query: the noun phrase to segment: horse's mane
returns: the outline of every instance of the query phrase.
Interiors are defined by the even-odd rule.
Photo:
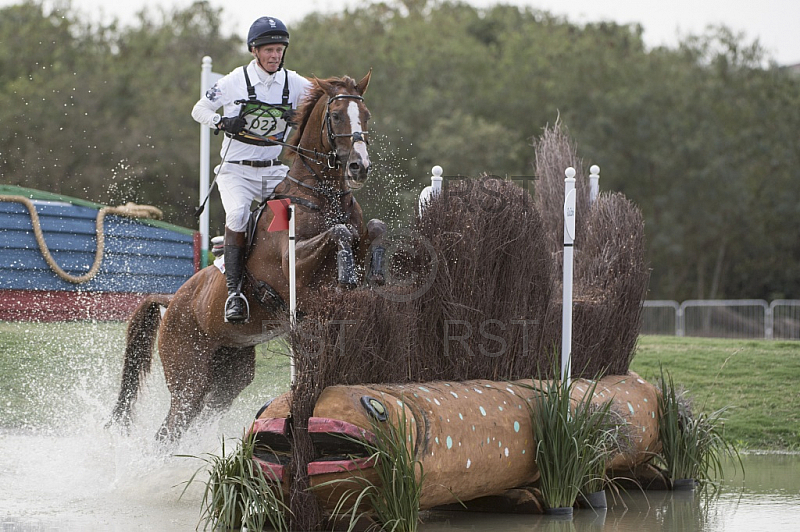
[[[327,94],[326,90],[321,86],[320,79],[315,77],[310,80],[312,84],[308,91],[302,100],[296,112],[295,119],[296,128],[293,133],[289,144],[298,146],[313,109],[320,98]],[[356,88],[357,82],[348,76],[341,77],[343,78],[331,77],[321,82],[332,85],[336,90],[336,93],[356,93]]]

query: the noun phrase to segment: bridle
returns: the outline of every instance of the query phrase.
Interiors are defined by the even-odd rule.
[[[330,97],[326,105],[326,109],[325,116],[323,120],[323,126],[326,130],[328,140],[331,150],[327,155],[327,164],[329,169],[337,169],[340,163],[336,151],[336,139],[347,137],[351,138],[353,143],[360,141],[369,144],[368,140],[365,136],[366,132],[359,131],[355,132],[338,134],[333,132],[332,120],[330,106],[334,101],[347,99],[359,101],[363,101],[363,97],[358,95],[339,94],[332,97]],[[322,139],[322,131],[320,131],[320,136]]]
[[[320,143],[324,146],[323,137],[327,136],[330,151],[324,153],[283,143],[281,144],[293,150],[301,157],[301,161],[316,178],[318,183],[323,183],[323,179],[319,175],[309,164],[308,160],[317,164],[324,164],[316,158],[325,157],[325,163],[329,169],[337,169],[342,164],[339,160],[336,148],[336,139],[350,137],[353,143],[360,142],[369,143],[366,137],[366,132],[359,131],[348,133],[334,133],[330,106],[334,101],[347,99],[359,101],[363,101],[363,97],[358,95],[338,94],[328,99],[320,131]],[[350,215],[341,208],[341,198],[352,193],[351,189],[335,190],[328,186],[319,184],[312,186],[301,181],[288,174],[286,178],[297,185],[307,189],[317,195],[325,198],[334,211],[326,222],[330,226],[337,223],[345,223]],[[278,198],[287,198],[312,210],[320,210],[319,206],[311,202],[293,196],[277,195]],[[304,154],[303,152],[313,153],[314,157]]]
[[[328,143],[331,148],[329,152],[320,152],[315,149],[302,148],[285,142],[269,139],[270,143],[282,146],[291,150],[298,154],[306,165],[306,160],[318,164],[323,164],[322,158],[329,169],[337,169],[340,164],[336,150],[336,139],[346,137],[350,137],[353,143],[360,141],[369,144],[368,140],[366,137],[367,133],[362,131],[340,134],[334,133],[333,130],[330,108],[331,103],[337,100],[348,99],[363,101],[363,97],[358,95],[340,94],[329,98],[326,107],[325,113],[320,131],[320,142],[323,138],[323,134],[327,135]],[[258,135],[251,133],[250,134],[257,137]]]

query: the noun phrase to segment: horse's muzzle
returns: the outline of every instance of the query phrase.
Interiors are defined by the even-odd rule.
[[[353,143],[347,162],[346,173],[346,178],[348,186],[352,189],[359,189],[364,185],[368,177],[368,173],[370,168],[370,162],[365,141],[357,141]]]

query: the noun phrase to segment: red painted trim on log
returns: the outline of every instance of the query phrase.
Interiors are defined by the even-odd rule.
[[[263,460],[257,457],[252,458],[261,469],[265,473],[268,480],[276,480],[279,482],[283,481],[285,469],[283,465],[269,462]]]
[[[308,475],[311,476],[334,473],[342,473],[357,470],[373,468],[377,462],[377,456],[373,456],[350,460],[327,461],[311,462],[308,465]]]
[[[356,439],[365,440],[374,444],[375,437],[372,432],[345,421],[341,420],[327,418],[311,417],[308,423],[308,433],[330,433],[346,435]]]
[[[284,435],[286,435],[286,418],[265,418],[263,419],[258,419],[253,422],[249,431],[248,435],[253,433],[266,432]]]

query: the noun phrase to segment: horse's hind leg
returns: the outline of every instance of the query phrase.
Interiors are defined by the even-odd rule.
[[[255,347],[240,348],[230,347],[221,347],[213,354],[210,368],[211,378],[208,394],[205,401],[206,406],[215,412],[222,412],[228,409],[236,397],[252,382],[255,372]]]
[[[174,312],[170,310],[165,317],[165,322],[160,335],[158,348],[164,371],[167,386],[171,396],[170,408],[167,416],[157,434],[157,438],[162,441],[176,441],[202,410],[204,399],[209,390],[210,368],[210,361],[213,349],[205,335],[199,331],[189,312]]]
[[[177,397],[173,394],[169,411],[167,416],[156,435],[157,440],[163,443],[174,442],[180,439],[186,429],[202,410],[203,404],[204,393],[199,393],[194,390],[188,390]]]

